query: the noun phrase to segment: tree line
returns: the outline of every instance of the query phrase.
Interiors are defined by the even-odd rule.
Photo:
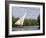
[[[38,16],[38,20],[34,19],[24,19],[23,27],[24,26],[28,26],[35,25],[39,25],[40,23],[40,16]],[[19,17],[15,18],[16,17],[12,17],[12,26],[14,27],[15,26],[15,22],[19,19]]]

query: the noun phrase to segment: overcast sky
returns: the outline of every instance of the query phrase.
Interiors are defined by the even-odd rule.
[[[12,10],[12,16],[17,17],[22,17],[26,12],[27,14],[25,18],[29,18],[28,19],[30,18],[33,19],[37,19],[37,18],[40,13],[40,8],[32,7],[14,7],[13,5]]]

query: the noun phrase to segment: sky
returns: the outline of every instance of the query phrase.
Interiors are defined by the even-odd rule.
[[[22,17],[26,12],[27,14],[25,18],[30,19],[30,18],[33,19],[37,19],[38,15],[39,17],[40,12],[40,8],[32,7],[14,7],[13,5],[12,10],[12,16],[17,17]]]

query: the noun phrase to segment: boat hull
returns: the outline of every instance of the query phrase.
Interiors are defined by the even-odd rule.
[[[17,28],[22,28],[24,26],[22,25],[16,25]]]

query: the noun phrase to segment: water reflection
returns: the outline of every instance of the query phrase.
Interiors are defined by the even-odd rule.
[[[23,26],[22,28],[14,27],[13,26],[12,31],[26,31],[35,30],[39,30],[39,26]]]

